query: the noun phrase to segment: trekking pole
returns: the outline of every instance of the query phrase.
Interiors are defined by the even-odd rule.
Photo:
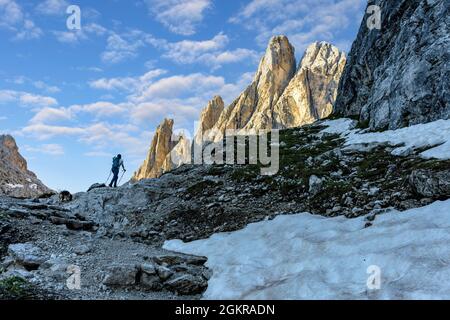
[[[110,177],[111,177],[112,171],[110,171],[109,175],[105,183],[105,186],[108,182]]]
[[[120,186],[120,183],[126,171],[124,170],[120,179],[118,183]]]

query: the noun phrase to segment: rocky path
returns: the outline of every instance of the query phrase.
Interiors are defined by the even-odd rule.
[[[11,238],[3,239],[3,244],[7,247],[3,261],[0,265],[0,288],[3,280],[18,277],[25,279],[31,284],[54,295],[54,297],[62,299],[180,299],[198,299],[207,286],[208,271],[203,265],[207,260],[202,257],[196,257],[178,254],[164,250],[159,246],[137,243],[128,238],[117,237],[112,238],[90,231],[69,229],[66,224],[56,224],[50,219],[43,218],[48,207],[41,205],[39,210],[18,209],[19,206],[34,206],[31,202],[2,198],[0,201],[3,205],[16,206],[2,211],[2,233],[8,229],[10,233],[19,232],[22,236],[16,239]],[[21,212],[21,216],[17,218],[17,212]],[[7,239],[14,244],[6,243]],[[80,281],[78,286],[78,276]]]

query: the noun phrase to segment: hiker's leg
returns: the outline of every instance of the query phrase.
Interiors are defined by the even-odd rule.
[[[118,175],[119,174],[118,170],[116,171],[115,169],[113,172],[113,178],[110,184],[110,187],[117,187]]]

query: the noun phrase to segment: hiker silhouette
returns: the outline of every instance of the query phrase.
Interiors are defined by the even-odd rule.
[[[113,177],[109,185],[109,187],[117,187],[117,183],[119,178],[119,175],[120,167],[122,167],[125,174],[126,171],[123,160],[121,154],[118,154],[117,156],[113,158],[113,162],[111,172],[113,173]]]

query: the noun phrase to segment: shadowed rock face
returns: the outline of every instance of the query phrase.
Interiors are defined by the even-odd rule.
[[[38,179],[34,173],[28,170],[26,160],[20,155],[19,150],[13,137],[9,135],[0,135],[0,195],[4,195],[16,197],[30,198],[54,192],[48,188]]]
[[[356,40],[353,44],[339,88],[335,114],[346,116],[359,116],[360,120],[369,124],[371,129],[393,129],[450,117],[450,35],[449,31],[450,17],[450,2],[446,0],[380,0],[369,1],[368,5],[379,5],[381,9],[381,30],[370,30],[367,26],[368,13],[364,18]]]

